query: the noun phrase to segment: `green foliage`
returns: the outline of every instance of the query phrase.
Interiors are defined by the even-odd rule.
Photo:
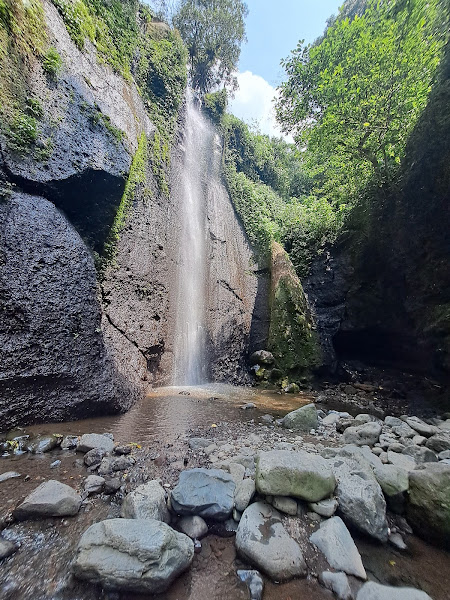
[[[8,136],[11,148],[18,152],[25,152],[30,146],[36,142],[38,135],[37,122],[35,118],[31,116],[23,114],[17,114],[12,121],[8,132]]]
[[[51,0],[57,8],[64,20],[67,29],[72,39],[79,49],[84,49],[85,39],[88,38],[94,43],[96,36],[96,24],[83,0]]]
[[[241,45],[245,39],[245,18],[248,13],[247,5],[240,0],[181,0],[180,7],[173,19],[174,23],[187,47],[189,55],[191,85],[204,95],[220,84],[236,86],[236,80],[234,73],[237,69]]]
[[[145,133],[141,134],[138,147],[133,159],[123,195],[116,214],[113,225],[111,229],[103,250],[103,255],[97,265],[98,270],[101,276],[109,263],[113,262],[117,251],[117,244],[120,238],[120,235],[124,227],[138,189],[145,183],[146,175],[146,167],[148,159],[148,145]]]
[[[286,131],[292,132],[300,146],[307,146],[305,158],[316,180],[318,189],[335,204],[356,202],[365,186],[374,178],[379,185],[390,184],[396,175],[403,155],[408,137],[426,104],[441,55],[444,38],[439,0],[394,0],[390,2],[371,0],[362,16],[351,19],[341,17],[328,29],[324,38],[316,46],[304,46],[301,42],[288,60],[282,61],[289,79],[281,86],[277,109],[278,117]]]
[[[58,52],[55,47],[50,47],[47,51],[43,58],[43,69],[50,77],[55,78],[62,69],[62,60]]]
[[[124,132],[113,125],[109,116],[103,114],[97,105],[93,109],[89,104],[86,108],[89,112],[89,119],[93,126],[99,125],[103,126],[115,139],[117,142],[121,142],[124,136]]]
[[[29,115],[37,119],[42,118],[43,114],[43,109],[42,104],[38,98],[28,97],[26,100],[27,111]]]
[[[213,122],[217,124],[221,124],[223,118],[226,112],[227,107],[228,103],[228,94],[226,88],[221,89],[223,90],[211,93],[205,95],[203,102],[204,109]]]

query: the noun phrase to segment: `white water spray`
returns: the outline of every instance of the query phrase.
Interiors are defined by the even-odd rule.
[[[176,328],[174,344],[174,385],[197,385],[205,382],[207,378],[207,370],[205,346],[206,338],[205,316],[206,306],[206,268],[207,236],[206,215],[207,191],[209,175],[209,159],[208,154],[211,150],[211,128],[195,104],[193,96],[189,93],[187,102],[186,131],[184,142],[184,150],[183,167],[179,177],[180,211],[181,228],[179,242],[177,311],[176,316]]]

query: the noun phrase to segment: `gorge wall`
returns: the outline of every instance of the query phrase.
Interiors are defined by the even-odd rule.
[[[47,76],[38,57],[25,64],[28,94],[40,103],[39,136],[26,152],[14,151],[5,132],[1,135],[0,275],[0,429],[38,421],[53,421],[126,410],[152,384],[172,382],[174,291],[178,265],[178,237],[181,227],[179,197],[162,190],[151,152],[155,130],[137,88],[100,61],[93,45],[86,41],[83,52],[75,46],[54,4],[43,0],[49,42],[62,58],[62,68],[56,79]],[[219,191],[208,204],[209,272],[208,336],[211,374],[216,380],[242,381],[246,379],[245,357],[248,351],[253,320],[260,314],[255,309],[258,284],[251,249],[226,195]],[[173,149],[172,172],[177,173],[182,145],[185,111],[179,117],[179,134]],[[108,262],[103,257],[119,214],[123,221]],[[129,205],[125,211],[122,201],[134,176]],[[265,299],[258,302],[265,311]]]

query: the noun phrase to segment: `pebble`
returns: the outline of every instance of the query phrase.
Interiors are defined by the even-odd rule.
[[[9,471],[0,475],[0,483],[7,481],[11,479],[17,478],[21,477],[21,474],[17,472],[13,471]]]

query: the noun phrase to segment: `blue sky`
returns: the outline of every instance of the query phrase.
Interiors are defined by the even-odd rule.
[[[238,117],[250,123],[257,123],[261,131],[270,135],[281,135],[274,118],[272,102],[276,87],[283,79],[283,70],[280,64],[280,60],[287,57],[301,39],[309,44],[322,34],[328,17],[337,13],[342,0],[269,0],[246,0],[249,10],[246,26],[248,42],[243,46],[239,66],[238,80],[240,87],[228,109]]]

